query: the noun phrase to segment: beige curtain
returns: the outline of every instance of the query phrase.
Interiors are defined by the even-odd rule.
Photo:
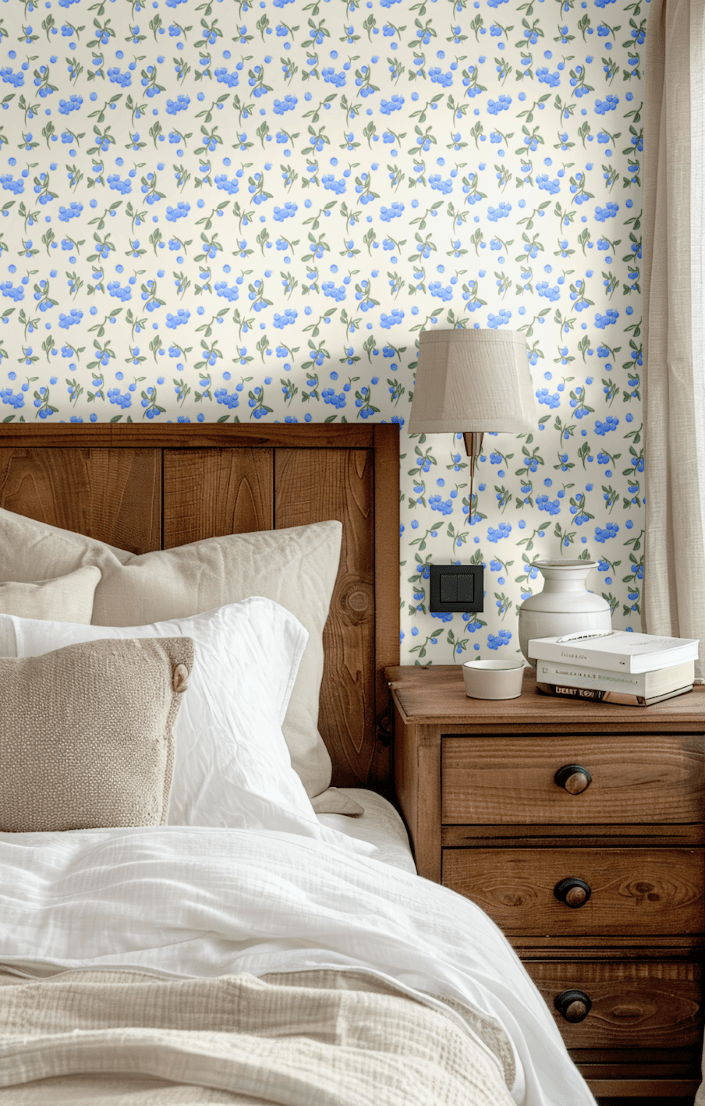
[[[702,641],[697,677],[705,676],[705,258],[705,221],[703,120],[705,109],[705,0],[652,0],[647,23],[645,65],[643,262],[643,375],[646,525],[642,628],[649,633],[698,638]]]

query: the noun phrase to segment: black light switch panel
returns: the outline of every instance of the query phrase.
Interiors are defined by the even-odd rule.
[[[432,565],[430,567],[430,589],[429,608],[430,612],[463,612],[482,611],[484,594],[483,586],[484,572],[484,565]]]

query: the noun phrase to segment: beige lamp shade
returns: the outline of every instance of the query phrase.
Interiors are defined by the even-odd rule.
[[[528,362],[526,339],[522,332],[471,328],[424,331],[420,334],[416,381],[408,427],[410,433],[504,432],[509,433],[537,432],[539,419]]]

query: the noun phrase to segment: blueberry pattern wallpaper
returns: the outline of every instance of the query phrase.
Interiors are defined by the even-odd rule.
[[[643,45],[648,7],[638,0],[130,0],[1,0],[0,13],[0,416],[6,421],[395,421],[401,425],[401,553],[402,663],[443,663],[517,654],[517,607],[542,586],[533,559],[559,556],[596,559],[590,586],[608,599],[618,628],[640,628],[644,524],[640,290]],[[434,327],[508,328],[525,332],[540,419],[533,435],[487,435],[470,502],[468,469],[461,438],[407,434],[419,330]],[[482,614],[433,615],[428,610],[428,566],[431,561],[485,563],[486,598]]]

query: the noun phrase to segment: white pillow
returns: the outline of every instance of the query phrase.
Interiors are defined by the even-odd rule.
[[[167,824],[278,830],[297,833],[337,843],[338,834],[319,825],[303,784],[291,766],[290,755],[281,729],[308,634],[295,617],[274,601],[261,597],[254,597],[201,614],[142,627],[109,627],[40,621],[0,615],[0,634],[8,653],[22,657],[37,656],[69,644],[108,638],[170,637],[189,636],[196,645],[195,664],[175,729],[175,764]]]

